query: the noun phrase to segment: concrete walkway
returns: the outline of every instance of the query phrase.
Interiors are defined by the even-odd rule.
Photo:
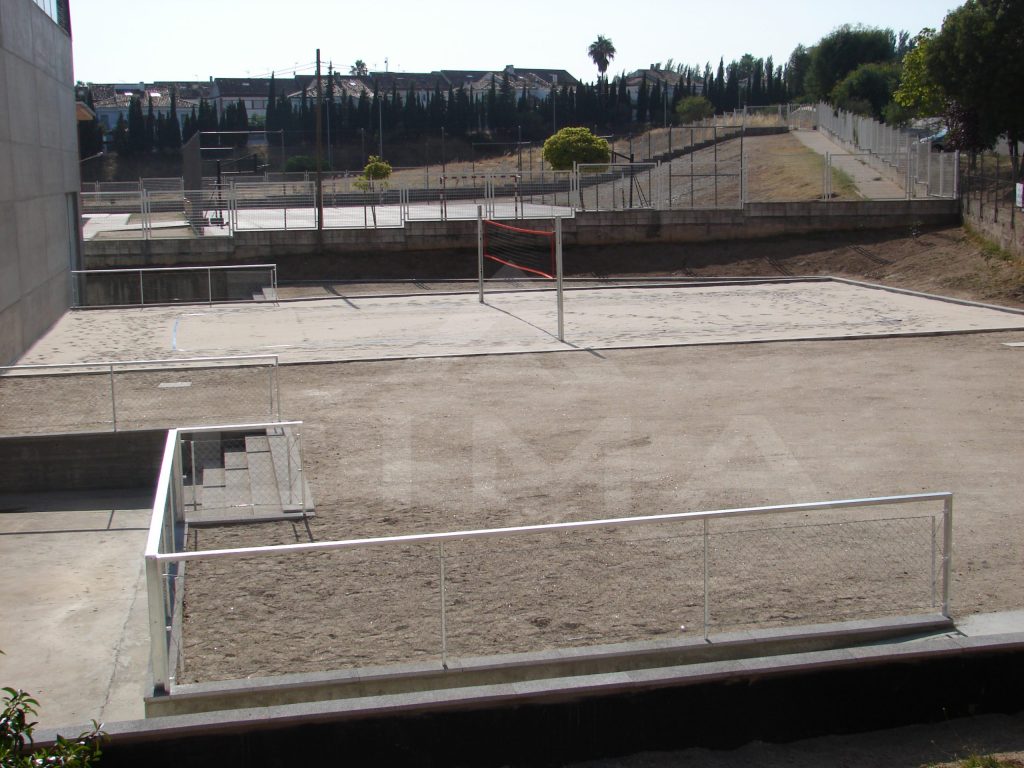
[[[141,718],[149,666],[149,642],[143,556],[151,511],[151,497],[137,492],[102,491],[12,495],[0,494],[0,618],[0,685],[26,690],[40,702],[38,720],[41,728],[65,728],[65,735],[74,736],[93,719],[106,722]]]
[[[845,148],[820,131],[792,131],[793,135],[806,146],[822,156],[831,155],[832,166],[844,172],[851,178],[862,197],[869,200],[906,199],[906,192],[895,183],[884,179],[879,172],[870,166],[860,157],[853,155]]]

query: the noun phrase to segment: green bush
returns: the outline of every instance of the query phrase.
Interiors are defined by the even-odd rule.
[[[692,125],[710,117],[714,114],[714,107],[709,100],[701,96],[691,96],[681,100],[676,106],[676,112],[683,125]]]
[[[0,713],[0,765],[4,768],[35,768],[39,766],[77,768],[88,768],[96,764],[101,754],[100,741],[103,735],[99,725],[94,720],[92,729],[82,733],[74,740],[58,736],[52,747],[35,749],[32,734],[37,723],[31,719],[37,714],[38,702],[23,691],[4,687],[3,709]]]
[[[608,163],[612,155],[607,141],[594,135],[589,129],[581,127],[566,127],[549,137],[545,142],[543,148],[543,158],[556,170],[571,170],[575,163],[587,164],[594,163]]]
[[[297,155],[288,158],[285,165],[285,172],[309,172],[316,171],[317,167],[316,157],[304,155]],[[326,169],[326,165],[322,160],[321,165],[321,170]]]

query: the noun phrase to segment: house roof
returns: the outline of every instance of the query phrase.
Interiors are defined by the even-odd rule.
[[[685,80],[683,76],[673,70],[651,69],[640,69],[626,75],[626,81],[628,86],[639,85],[646,76],[647,83],[652,84],[657,81],[672,86],[677,85],[680,81]]]
[[[109,98],[98,100],[94,98],[94,105],[96,110],[107,109],[127,109],[131,100],[134,96],[130,94],[115,94]],[[144,112],[148,109],[149,99],[151,98],[154,109],[158,111],[169,110],[171,100],[169,92],[160,93],[152,90],[151,95],[145,95],[141,97]],[[177,98],[176,108],[179,112],[186,111],[198,106],[198,102],[188,99]]]
[[[214,93],[221,98],[250,98],[267,97],[269,93],[270,78],[214,78]]]

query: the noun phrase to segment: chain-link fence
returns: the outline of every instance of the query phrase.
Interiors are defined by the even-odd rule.
[[[935,198],[956,199],[959,193],[959,152],[938,152],[931,142],[921,140],[924,132],[899,128],[882,124],[871,118],[836,109],[826,103],[817,106],[817,127],[849,150],[849,155],[869,166],[882,178],[899,187],[905,198]]]
[[[1021,186],[1022,180],[1016,176],[1011,159],[996,154],[980,153],[972,157],[965,157],[962,163],[962,198],[964,218],[972,225],[994,240],[999,246],[1019,256],[1024,256],[1024,227],[1021,222],[1024,215],[1022,207],[1024,190]]]
[[[0,421],[4,435],[48,434],[70,432],[93,432],[164,428],[180,424],[280,419],[280,399],[277,375],[278,360],[276,355],[251,356],[53,365],[29,365],[0,368]]]
[[[194,551],[160,556],[161,565],[190,559],[187,593],[191,610],[183,631],[189,680],[317,670],[325,661],[334,667],[429,660],[447,664],[449,658],[703,637],[723,632],[949,612],[952,497],[948,494],[917,495],[558,524],[303,545],[301,568],[280,547],[212,552]],[[256,632],[299,638],[309,665],[296,667],[296,653],[248,652]],[[260,566],[239,577],[230,560],[241,555],[260,555]],[[223,633],[223,607],[216,596],[232,595],[232,638]]]

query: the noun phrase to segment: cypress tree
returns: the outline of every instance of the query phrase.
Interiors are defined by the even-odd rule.
[[[173,150],[177,150],[181,148],[182,139],[177,110],[177,102],[176,89],[172,88],[170,95],[170,108],[167,129],[167,148]]]
[[[637,97],[635,121],[641,123],[646,121],[648,111],[649,93],[647,82],[646,72],[642,78]]]
[[[130,138],[129,124],[125,120],[123,115],[119,115],[113,136],[113,145],[116,152],[119,156],[126,156],[132,154],[132,146]]]
[[[137,97],[133,96],[129,102],[127,126],[127,152],[140,153],[146,150],[146,142],[145,135],[146,127],[141,105],[141,100]]]
[[[148,152],[152,150],[156,145],[156,121],[151,94],[148,98],[148,109],[145,121],[145,126],[144,139],[145,143],[144,150]]]

